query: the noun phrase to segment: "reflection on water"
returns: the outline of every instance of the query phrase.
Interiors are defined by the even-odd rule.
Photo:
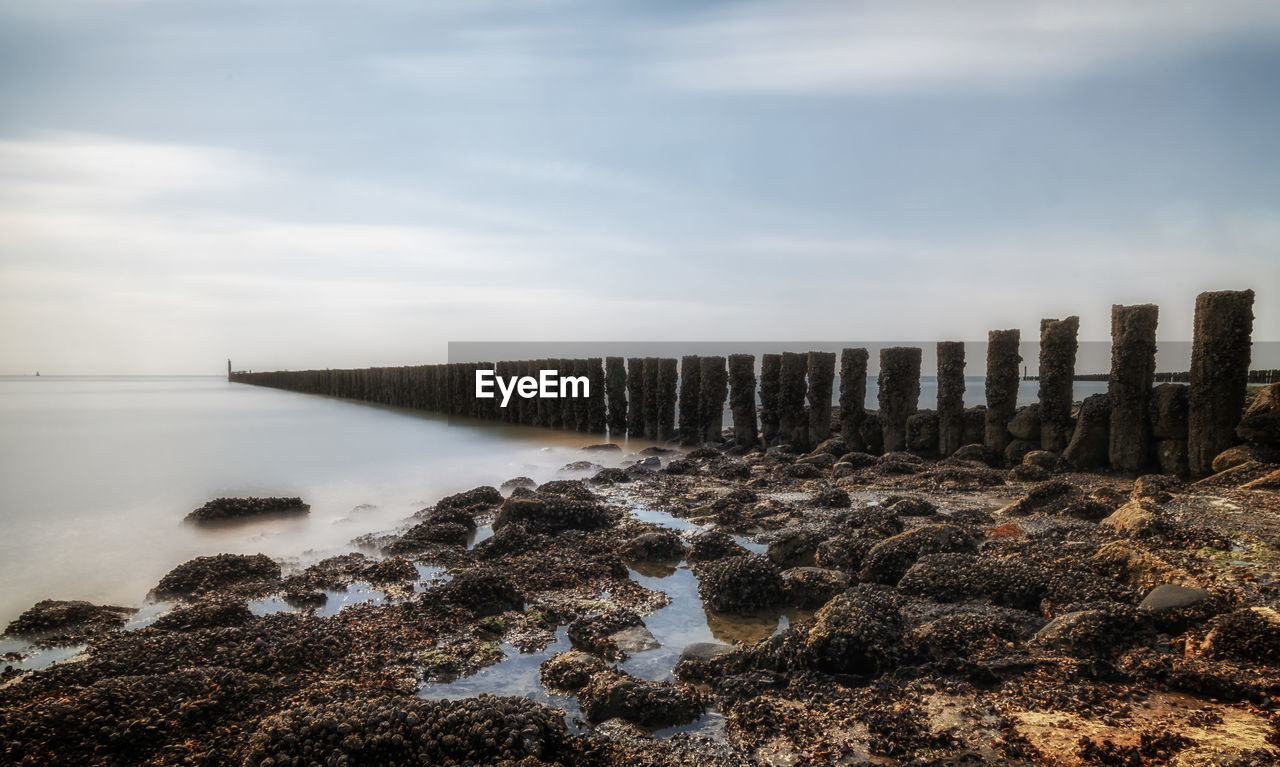
[[[630,563],[629,576],[648,589],[667,593],[670,603],[644,618],[644,625],[659,643],[657,648],[637,653],[618,665],[634,676],[652,681],[674,681],[673,670],[684,648],[696,642],[750,643],[767,637],[787,628],[792,621],[810,615],[811,611],[788,609],[743,616],[717,613],[706,609],[698,593],[698,580],[687,563]],[[418,692],[425,698],[458,699],[486,693],[498,695],[519,695],[564,709],[572,726],[583,717],[575,697],[550,692],[541,684],[540,665],[551,656],[572,649],[565,625],[556,631],[554,640],[541,650],[525,654],[506,641],[500,645],[505,658],[473,675],[451,681],[426,683]],[[653,731],[655,737],[667,737],[682,732],[695,732],[714,737],[724,737],[724,716],[712,707],[694,722]],[[681,531],[699,531],[702,527],[648,506],[638,505],[629,510],[633,518]],[[741,544],[751,543],[740,536],[734,536]]]

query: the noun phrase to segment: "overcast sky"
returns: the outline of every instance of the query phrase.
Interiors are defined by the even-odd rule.
[[[1189,340],[1194,295],[1203,289],[1255,288],[1255,338],[1280,341],[1280,2],[1268,0],[1129,2],[652,2],[273,0],[0,0],[0,373],[219,373],[229,355],[240,368],[341,367],[442,361],[448,340],[982,340],[990,328],[1018,327],[1034,338],[1040,318],[1080,314],[1082,339],[1107,339],[1111,303],[1158,302],[1163,340]]]

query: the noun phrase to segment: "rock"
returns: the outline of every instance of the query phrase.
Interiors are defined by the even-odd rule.
[[[852,506],[850,497],[847,491],[837,488],[825,488],[814,493],[810,501],[811,506],[819,508],[849,508]]]
[[[864,556],[879,539],[874,537],[866,536],[857,537],[851,536],[839,536],[820,542],[814,554],[814,563],[821,568],[839,570],[848,573],[856,573],[861,567]]]
[[[253,620],[253,616],[244,602],[236,599],[216,598],[198,602],[189,606],[181,606],[157,618],[151,627],[157,631],[169,631],[184,632],[207,628],[235,627],[244,625]]]
[[[1196,491],[1214,490],[1237,487],[1242,487],[1262,478],[1274,471],[1273,465],[1254,461],[1250,461],[1209,476],[1194,483],[1190,487]]]
[[[1031,441],[1036,443],[1036,449],[1039,449],[1041,433],[1041,417],[1039,404],[1032,404],[1018,409],[1014,416],[1009,422],[1007,427],[1014,440]]]
[[[526,764],[535,767],[555,761],[567,737],[563,712],[525,698],[485,695],[459,700],[429,700],[410,695],[348,695],[312,702],[295,702],[281,712],[263,716],[250,731],[241,735],[244,752],[243,764],[258,767],[295,765]]]
[[[1260,478],[1244,483],[1241,487],[1242,489],[1251,490],[1280,491],[1280,470],[1276,470]]]
[[[1000,509],[997,513],[1015,516],[1024,516],[1035,513],[1048,514],[1061,514],[1073,504],[1083,500],[1084,494],[1078,487],[1064,480],[1052,480],[1041,484],[1032,489],[1020,499]]]
[[[403,554],[417,552],[437,545],[454,546],[465,546],[470,538],[473,528],[454,522],[439,522],[432,520],[427,520],[416,525],[398,537],[386,543],[384,547],[387,552],[393,554]]]
[[[415,566],[410,562],[401,557],[398,556],[372,563],[364,567],[360,573],[360,577],[372,584],[384,584],[410,582],[418,580],[419,574]]]
[[[620,553],[623,558],[635,561],[652,562],[668,562],[681,560],[684,556],[684,544],[680,537],[670,530],[662,530],[639,535],[624,544]]]
[[[1212,469],[1215,473],[1228,470],[1252,461],[1263,463],[1280,463],[1280,449],[1267,446],[1255,445],[1240,445],[1228,449],[1217,455],[1212,462]]]
[[[834,436],[823,441],[813,449],[812,453],[821,453],[829,455],[834,458],[838,458],[848,453],[848,448],[847,444],[843,438],[839,436]]]
[[[594,473],[602,469],[602,465],[590,461],[582,460],[567,463],[559,469],[557,473],[562,474],[571,474]]]
[[[1051,451],[1043,450],[1035,450],[1027,453],[1022,457],[1022,465],[1033,465],[1050,472],[1055,470],[1060,459],[1059,455]]]
[[[1244,416],[1236,428],[1236,436],[1250,443],[1280,447],[1280,383],[1274,383],[1255,394],[1246,409]]]
[[[898,589],[906,594],[928,598],[940,602],[958,602],[985,598],[994,604],[1027,610],[1036,609],[1045,590],[1046,574],[1038,568],[1016,560],[1002,560],[970,553],[942,553],[922,555],[903,576],[898,583]]]
[[[1033,646],[1078,657],[1110,657],[1139,642],[1151,628],[1149,618],[1131,607],[1116,603],[1110,603],[1096,608],[1070,612],[1055,618],[1038,631],[1030,640]]]
[[[186,521],[202,523],[232,520],[271,515],[294,514],[309,514],[310,506],[297,497],[247,497],[245,498],[218,498],[210,501],[186,515]]]
[[[553,689],[573,691],[578,690],[585,686],[594,674],[605,671],[608,667],[604,661],[594,655],[576,650],[569,650],[552,656],[542,663],[540,669],[540,676],[543,684]]]
[[[619,468],[604,468],[593,475],[589,478],[589,482],[594,486],[603,486],[630,482],[634,480],[632,475],[627,470]]]
[[[1275,665],[1280,664],[1280,614],[1270,607],[1251,607],[1237,610],[1215,618],[1200,647],[1201,653],[1209,658],[1232,658],[1245,661]]]
[[[895,667],[901,651],[902,622],[899,610],[901,599],[891,589],[863,584],[855,587],[829,601],[815,616],[812,624],[803,640],[812,665],[819,670],[831,673],[864,674]]]
[[[1188,438],[1189,429],[1188,412],[1188,388],[1185,384],[1165,383],[1153,386],[1149,406],[1153,437],[1157,440],[1180,440],[1185,442]]]
[[[972,536],[957,526],[937,523],[898,534],[879,542],[868,552],[860,574],[862,581],[894,585],[916,561],[921,556],[926,554],[976,551],[976,543]]]
[[[687,556],[689,562],[705,562],[746,555],[748,551],[734,541],[732,537],[722,532],[716,531],[704,531],[696,534],[690,538],[690,546]]]
[[[1119,534],[1132,538],[1141,538],[1157,534],[1163,531],[1164,523],[1156,505],[1149,500],[1141,499],[1131,501],[1122,506],[1109,516],[1101,520],[1100,524],[1109,527]]]
[[[822,542],[823,537],[815,531],[799,527],[792,527],[780,531],[768,546],[767,555],[772,562],[783,568],[812,565],[817,546]]]
[[[1025,456],[1031,452],[1040,450],[1040,440],[1025,440],[1015,439],[1010,441],[1004,450],[1003,454],[1005,465],[1014,466],[1020,464]]]
[[[500,490],[509,492],[519,487],[530,489],[534,489],[537,484],[533,479],[525,476],[520,476],[507,480],[500,485]]]
[[[553,534],[568,529],[593,530],[612,526],[614,519],[613,514],[601,504],[593,500],[585,500],[553,495],[545,495],[545,485],[540,487],[538,496],[526,498],[508,498],[503,502],[493,523],[494,531],[518,522],[532,532],[549,533]]]
[[[847,574],[838,570],[815,567],[797,567],[782,572],[787,603],[797,607],[811,609],[820,607],[836,595],[844,591],[849,587],[850,579]]]
[[[760,555],[748,554],[718,560],[698,566],[699,594],[708,607],[716,611],[737,613],[750,612],[782,603],[785,597],[783,580],[777,566],[768,558]]]
[[[797,479],[818,479],[824,476],[823,469],[812,464],[798,462],[783,467],[783,473],[788,476]]]
[[[434,587],[419,595],[418,599],[421,604],[446,604],[465,608],[480,618],[512,611],[524,610],[524,596],[517,588],[513,579],[501,574],[479,570],[466,570],[456,574],[451,581]]]
[[[1157,503],[1166,503],[1173,499],[1172,493],[1183,491],[1182,482],[1175,477],[1158,474],[1148,474],[1140,476],[1136,479],[1130,493],[1130,499],[1147,499]]]
[[[621,446],[613,443],[601,443],[582,447],[580,450],[584,452],[603,453],[609,452],[614,453],[620,453],[622,450]]]
[[[1172,584],[1162,584],[1152,589],[1139,605],[1139,609],[1145,610],[1155,613],[1162,613],[1192,606],[1204,602],[1212,597],[1212,593],[1205,589]]]
[[[1100,547],[1090,560],[1094,570],[1108,574],[1119,582],[1137,590],[1141,593],[1160,583],[1174,582],[1190,584],[1195,582],[1186,571],[1176,567],[1153,554],[1127,541],[1115,541]]]
[[[797,459],[796,463],[810,465],[822,469],[830,469],[836,462],[836,458],[829,453],[815,452]]]
[[[166,574],[152,591],[154,598],[161,599],[190,597],[216,590],[236,586],[260,586],[278,581],[281,575],[281,567],[265,554],[248,555],[221,554],[213,556],[198,557],[176,567]]]
[[[454,509],[464,509],[472,511],[483,510],[495,507],[504,502],[503,496],[497,489],[490,486],[480,486],[467,491],[447,496],[439,501],[434,507],[439,510]]]
[[[644,652],[660,648],[661,644],[643,624],[625,628],[608,636],[608,640],[616,649],[617,655],[623,659]]]
[[[831,470],[831,479],[836,480],[851,476],[859,470],[851,464],[847,463],[836,463]]]
[[[920,455],[936,455],[939,447],[939,421],[937,413],[933,410],[926,409],[918,411],[907,418],[906,429],[906,442],[907,450]]]
[[[858,452],[848,452],[839,457],[838,462],[850,465],[855,469],[859,469],[874,465],[878,461],[877,457],[868,453]]]
[[[690,643],[684,647],[679,657],[680,661],[691,660],[708,661],[730,652],[734,649],[732,645],[711,641]]]
[[[950,457],[952,462],[971,462],[980,463],[987,466],[993,466],[999,463],[1000,457],[985,445],[978,443],[970,443],[962,446]]]
[[[903,643],[911,655],[940,660],[959,658],[965,661],[981,660],[988,657],[998,657],[1011,654],[1021,641],[1040,627],[1040,621],[1028,612],[984,605],[954,606],[940,616],[914,627],[904,636]]]
[[[877,539],[887,538],[902,532],[904,528],[903,522],[893,512],[877,507],[868,507],[847,512],[841,517],[839,522],[841,529],[849,533],[862,534],[868,534]]]
[[[1013,467],[1009,472],[1009,479],[1012,481],[1025,482],[1041,482],[1049,479],[1051,475],[1049,471],[1040,466],[1026,463],[1022,463]]]
[[[648,727],[659,728],[691,721],[699,716],[706,707],[705,700],[694,687],[684,684],[663,683],[643,681],[621,671],[608,670],[593,675],[579,693],[579,700],[588,719],[593,722],[601,722],[616,717]]]
[[[120,628],[125,624],[128,616],[136,612],[134,608],[111,605],[96,605],[86,601],[41,600],[9,623],[5,630],[6,635],[32,638],[58,634],[76,638]]]
[[[1063,461],[1075,471],[1089,471],[1106,468],[1109,464],[1110,421],[1112,405],[1108,394],[1096,394],[1087,398],[1082,402],[1073,434],[1070,443],[1063,453]]]

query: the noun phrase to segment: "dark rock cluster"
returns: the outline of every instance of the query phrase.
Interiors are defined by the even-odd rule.
[[[243,498],[218,498],[207,502],[201,507],[190,512],[185,519],[192,522],[209,522],[239,519],[274,514],[292,513],[307,514],[311,508],[298,497],[245,497]]]

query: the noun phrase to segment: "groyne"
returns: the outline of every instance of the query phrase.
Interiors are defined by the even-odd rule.
[[[1155,374],[1157,306],[1115,306],[1112,310],[1112,360],[1107,393],[1073,404],[1071,381],[1097,379],[1075,372],[1079,317],[1040,321],[1039,402],[1026,408],[1017,408],[1021,329],[991,330],[987,347],[984,408],[964,408],[965,346],[958,340],[937,343],[938,410],[918,410],[923,349],[915,346],[880,349],[879,412],[866,412],[864,405],[869,350],[772,354],[754,355],[561,359],[453,363],[399,367],[258,372],[227,371],[229,381],[469,418],[577,432],[694,444],[727,443],[740,450],[784,446],[803,453],[836,436],[847,450],[876,453],[906,450],[946,458],[967,444],[981,444],[990,460],[1012,465],[1034,449],[1056,453],[1073,468],[1138,474],[1150,471],[1201,476],[1211,473],[1216,456],[1244,441],[1237,433],[1250,385],[1277,381],[1276,370],[1249,371],[1253,291],[1223,291],[1201,294],[1196,301],[1192,359],[1187,374]],[[572,376],[586,383],[587,396],[513,396],[504,407],[499,397],[477,398],[475,374],[483,369],[502,377]],[[840,376],[838,407],[832,408],[837,358]],[[733,419],[728,429],[723,421],[727,401]]]

